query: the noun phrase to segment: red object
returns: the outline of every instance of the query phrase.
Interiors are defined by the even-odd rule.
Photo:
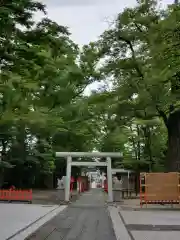
[[[32,189],[28,190],[13,190],[12,188],[9,190],[0,190],[0,200],[3,201],[25,201],[32,202]]]
[[[82,192],[86,191],[85,190],[84,182],[82,182]]]
[[[70,183],[70,192],[74,191],[73,190],[73,183]]]
[[[71,176],[70,185],[70,192],[74,191],[73,190],[73,188],[75,180],[73,176]]]
[[[78,177],[77,181],[80,182],[81,182],[81,177]]]
[[[71,181],[70,179],[71,183],[72,183],[76,182],[75,181],[74,177],[72,175],[71,177]]]
[[[89,188],[88,182],[88,178],[87,178],[83,176],[84,177],[79,176],[77,180],[77,181],[79,184],[79,193],[86,191],[88,191],[88,186]]]
[[[107,180],[108,179],[104,180],[104,191],[107,192],[108,192],[108,185]]]
[[[10,190],[15,190],[15,186],[13,184],[10,188]]]
[[[78,177],[77,181],[79,184],[79,193],[83,192],[82,191],[82,178],[80,177]]]

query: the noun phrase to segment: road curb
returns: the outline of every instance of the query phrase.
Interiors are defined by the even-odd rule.
[[[114,206],[108,206],[108,210],[111,218],[114,231],[115,235],[117,240],[132,240],[132,239],[127,230],[119,214],[119,213],[118,209]]]
[[[23,228],[12,235],[8,238],[5,240],[24,240],[29,236],[35,232],[43,225],[54,217],[68,207],[64,205],[65,206],[59,206],[55,208],[49,212],[37,219],[33,222]]]

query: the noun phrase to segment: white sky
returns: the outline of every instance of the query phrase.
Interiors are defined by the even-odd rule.
[[[122,11],[126,7],[130,7],[135,5],[136,0],[42,0],[40,1],[47,5],[48,17],[56,22],[61,25],[67,26],[72,34],[72,38],[76,43],[80,45],[87,44],[91,41],[95,41],[102,32],[107,29],[109,25],[108,21],[110,21],[115,18],[118,13]],[[173,3],[174,0],[161,0],[162,4],[164,5]],[[42,16],[40,13],[35,16],[38,21]]]
[[[97,38],[108,26],[107,20],[114,19],[117,14],[123,10],[123,8],[128,7],[134,6],[137,0],[40,0],[47,5],[48,17],[53,20],[62,25],[68,26],[72,35],[72,39],[77,43],[81,45],[86,44],[97,39]],[[161,2],[164,4],[173,3],[174,0],[162,0]],[[40,18],[39,14],[36,18]]]

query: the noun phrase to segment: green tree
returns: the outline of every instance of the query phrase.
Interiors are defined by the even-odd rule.
[[[1,54],[0,91],[1,101],[1,138],[3,158],[1,165],[6,180],[20,187],[25,186],[45,186],[46,178],[52,180],[52,175],[56,172],[57,176],[60,171],[58,167],[64,168],[65,161],[55,160],[54,151],[80,151],[92,149],[93,134],[92,131],[92,114],[88,108],[86,97],[83,96],[83,92],[87,85],[93,82],[98,76],[98,72],[94,70],[97,59],[96,55],[98,50],[92,45],[84,47],[82,51],[70,40],[70,34],[66,28],[46,18],[37,23],[33,22],[33,13],[40,10],[45,12],[45,6],[37,2],[28,0],[30,1],[14,1],[10,3],[1,2],[0,7],[0,19],[2,27],[0,31],[1,45],[0,44]]]
[[[97,44],[98,44],[102,58],[104,58],[104,63],[102,67],[102,77],[106,79],[109,78],[113,85],[113,93],[112,104],[116,98],[116,106],[113,110],[118,122],[123,120],[128,126],[128,122],[134,119],[146,121],[145,126],[141,127],[144,137],[144,142],[146,150],[146,154],[152,159],[151,147],[152,143],[149,142],[153,131],[152,122],[149,127],[149,122],[162,118],[165,124],[168,137],[167,166],[169,171],[175,171],[179,169],[179,139],[180,135],[179,130],[179,115],[178,101],[179,103],[178,72],[179,67],[178,48],[179,24],[177,20],[179,16],[179,4],[173,4],[162,10],[158,8],[156,1],[138,1],[137,6],[133,8],[128,8],[119,14],[112,28],[104,32]]]

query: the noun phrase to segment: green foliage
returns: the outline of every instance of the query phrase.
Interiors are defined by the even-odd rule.
[[[164,171],[168,161],[168,169],[172,171],[179,170],[179,163],[180,130],[179,67],[180,6],[177,2],[164,9],[159,8],[157,2],[152,0],[138,1],[135,7],[126,9],[119,14],[111,29],[105,31],[99,38],[98,42],[92,42],[81,49],[70,39],[70,34],[67,28],[59,25],[46,17],[36,24],[33,20],[33,14],[39,11],[45,12],[45,6],[38,2],[32,0],[20,1],[15,0],[10,2],[4,1],[0,3],[0,129],[1,158],[0,168],[5,180],[19,187],[27,186],[42,187],[47,185],[47,179],[52,179],[52,175],[60,176],[65,174],[65,161],[61,159],[55,159],[54,151],[90,151],[94,150],[109,151],[121,151],[124,155],[123,159],[113,160],[113,166],[130,168],[138,171]],[[109,82],[110,88],[103,87],[94,91],[88,96],[84,96],[84,91],[88,85],[96,81]],[[75,168],[76,173],[80,170]]]
[[[113,149],[119,142],[119,148],[124,154],[124,160],[118,164],[133,168],[138,171],[142,170],[149,171],[165,170],[166,162],[169,162],[168,170],[175,171],[179,170],[179,143],[180,135],[179,128],[180,124],[179,105],[179,41],[179,22],[180,6],[178,3],[170,5],[165,9],[160,9],[157,2],[149,0],[147,1],[138,1],[136,7],[132,8],[128,8],[119,14],[113,26],[102,34],[96,44],[100,50],[100,54],[103,59],[100,71],[102,79],[109,80],[113,86],[111,91],[106,94],[106,99],[110,100],[106,109],[106,113],[111,120],[111,124],[105,121],[108,130],[104,132],[104,138],[101,138],[102,146],[102,150],[106,145],[108,149]],[[103,93],[99,95],[103,100]]]
[[[38,2],[31,0],[26,1],[13,1],[10,3],[0,2],[0,22],[1,26],[0,33],[0,65],[1,69],[0,80],[0,113],[1,143],[2,155],[1,168],[4,172],[5,179],[18,187],[27,186],[34,186],[41,187],[45,186],[46,178],[54,173],[60,175],[65,173],[55,168],[61,166],[62,169],[65,162],[59,159],[55,159],[54,151],[87,151],[93,148],[91,143],[93,139],[92,126],[90,110],[87,107],[87,100],[82,94],[87,85],[91,83],[98,77],[98,73],[95,69],[97,58],[96,53],[97,51],[93,45],[84,47],[82,51],[71,40],[67,28],[56,23],[46,18],[37,23],[33,22],[33,14],[39,10],[45,12],[45,6]]]

